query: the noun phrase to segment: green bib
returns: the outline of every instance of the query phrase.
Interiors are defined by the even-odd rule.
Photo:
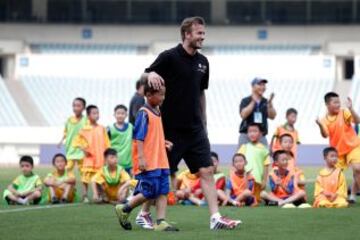
[[[30,191],[36,188],[36,183],[39,179],[40,178],[38,175],[34,175],[27,177],[23,175],[21,175],[17,178],[16,183],[17,181],[17,188],[16,190],[21,193],[24,192]]]
[[[56,179],[57,180],[62,181],[68,178],[68,173],[66,169],[63,175],[59,177],[60,176],[56,176],[52,173],[50,173],[46,176],[51,177],[55,177]]]
[[[68,160],[80,160],[84,158],[84,154],[82,150],[76,147],[73,147],[73,142],[75,138],[78,134],[81,129],[85,126],[87,122],[87,119],[84,115],[81,120],[75,123],[72,123],[71,120],[73,118],[69,118],[65,125],[66,133],[65,147],[66,151],[66,156]]]
[[[116,174],[114,178],[112,178],[107,166],[105,166],[103,167],[103,171],[105,178],[106,182],[111,186],[115,186],[119,184],[120,180],[120,174],[123,169],[122,167],[118,165],[117,167]]]
[[[110,126],[109,127],[110,134],[111,138],[110,140],[111,144],[111,147],[115,149],[117,151],[118,155],[118,159],[119,163],[123,168],[127,169],[132,167],[132,146],[133,128],[132,124],[128,123],[128,127],[125,131],[121,131],[116,128],[114,124]]]
[[[268,156],[269,155],[269,151],[265,148],[261,148],[251,143],[247,143],[245,146],[245,155],[248,163],[247,163],[245,167],[245,171],[248,172],[250,171],[254,178],[256,183],[262,183],[265,166],[264,167],[264,162]]]

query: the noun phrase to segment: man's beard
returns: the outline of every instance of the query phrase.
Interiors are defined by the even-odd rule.
[[[199,47],[197,44],[198,40],[194,41],[193,40],[190,44],[190,47],[196,50],[201,49],[202,48],[201,44]]]

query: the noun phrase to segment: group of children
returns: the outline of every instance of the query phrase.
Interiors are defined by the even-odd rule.
[[[3,196],[9,204],[36,204],[42,201],[50,203],[71,203],[77,200],[74,166],[77,166],[80,171],[82,187],[82,201],[89,202],[88,195],[89,185],[92,190],[92,201],[96,203],[114,203],[119,222],[124,229],[132,229],[128,217],[135,207],[142,205],[142,209],[138,216],[137,221],[140,225],[157,230],[176,231],[178,230],[165,221],[166,205],[180,202],[184,204],[205,205],[206,201],[202,192],[199,177],[187,170],[179,174],[176,189],[170,192],[169,175],[169,167],[166,151],[171,151],[172,143],[165,140],[159,107],[165,96],[165,86],[157,90],[147,85],[145,91],[146,103],[140,110],[133,125],[124,121],[127,117],[127,108],[121,104],[114,108],[115,123],[107,128],[99,124],[99,109],[94,105],[86,106],[85,100],[81,98],[74,99],[73,104],[74,115],[67,120],[61,145],[65,140],[66,155],[56,154],[52,161],[54,168],[43,180],[33,172],[33,159],[24,155],[20,160],[21,175],[16,178],[4,192]],[[297,165],[297,146],[299,139],[294,126],[297,116],[296,109],[289,109],[286,114],[287,123],[278,128],[271,142],[270,149],[260,142],[262,135],[259,124],[255,123],[249,125],[247,134],[250,142],[243,144],[233,156],[228,177],[218,169],[219,157],[215,152],[211,154],[214,167],[214,175],[219,204],[225,205],[255,207],[261,203],[288,208],[299,207],[303,208],[312,207],[307,202],[304,173]],[[360,123],[360,118],[352,108],[351,100],[349,98],[347,109],[341,109],[338,94],[330,92],[324,97],[328,112],[324,119],[316,121],[324,137],[329,137],[331,146],[323,150],[325,168],[320,171],[315,183],[313,207],[348,207],[346,180],[342,170],[349,165],[353,168],[354,178],[350,200],[354,200],[360,181],[360,139],[356,134],[352,125]],[[155,226],[143,224],[141,217],[149,219],[149,212],[151,205],[156,205],[157,219]],[[176,200],[169,198],[169,193],[173,193]],[[87,116],[82,116],[85,109]]]

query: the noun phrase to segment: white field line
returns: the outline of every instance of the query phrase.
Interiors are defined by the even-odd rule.
[[[73,204],[66,204],[52,205],[38,206],[30,207],[20,208],[12,209],[0,210],[0,214],[8,213],[21,212],[29,211],[40,210],[56,208],[74,207],[75,206],[84,205],[81,203],[77,203]]]

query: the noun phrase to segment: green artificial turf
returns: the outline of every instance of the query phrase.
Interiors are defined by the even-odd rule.
[[[171,233],[145,231],[135,226],[132,231],[123,231],[117,221],[112,205],[101,205],[83,204],[55,207],[36,209],[32,207],[8,206],[2,201],[0,205],[0,239],[105,239],[143,240],[152,239],[162,240],[167,239],[175,240],[222,239],[274,239],[278,240],[283,239],[289,240],[296,239],[324,239],[328,240],[359,239],[360,213],[360,204],[356,204],[346,209],[282,209],[275,207],[242,208],[228,207],[221,208],[222,214],[235,218],[240,219],[244,222],[239,229],[228,231],[209,231],[209,215],[206,207],[182,206],[172,206],[168,208],[168,220],[173,223],[179,228],[181,232]],[[3,167],[0,171],[0,186],[1,192],[18,173],[18,169],[14,167]],[[314,179],[319,168],[307,167],[305,173],[308,179]],[[43,177],[50,171],[50,167],[39,167],[34,171]],[[309,181],[307,185],[308,199],[312,202],[313,183]],[[130,220],[134,220],[137,210],[135,210]],[[349,171],[346,176],[351,176]]]

